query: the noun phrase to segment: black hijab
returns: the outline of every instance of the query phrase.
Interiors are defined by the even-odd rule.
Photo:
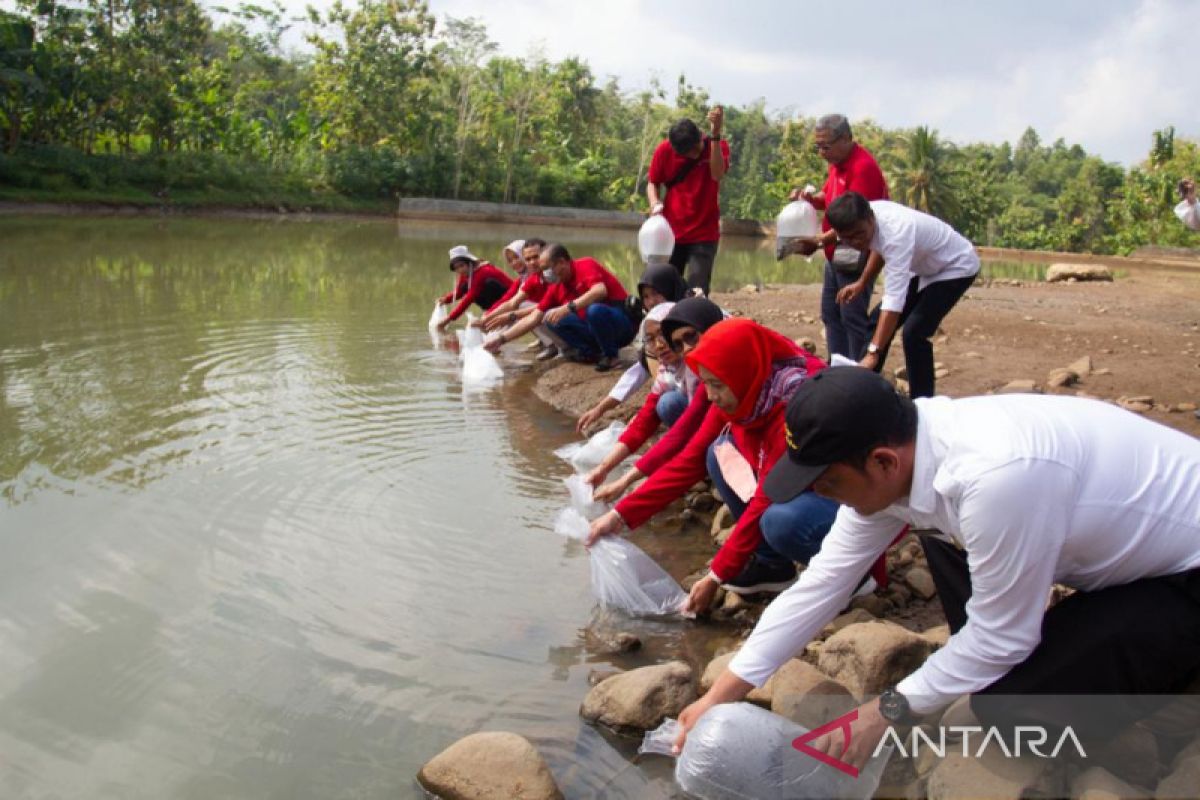
[[[683,299],[688,295],[689,289],[684,279],[673,265],[667,264],[652,264],[647,267],[638,282],[638,295],[640,299],[642,286],[649,286],[659,292],[668,302],[677,302]]]
[[[677,302],[661,323],[662,336],[669,341],[674,331],[682,327],[689,326],[702,333],[725,318],[724,312],[713,302],[703,297],[690,297]]]

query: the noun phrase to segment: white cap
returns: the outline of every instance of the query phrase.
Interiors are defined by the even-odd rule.
[[[451,263],[460,259],[466,259],[476,263],[481,260],[471,253],[466,245],[458,245],[451,248],[448,252]]]

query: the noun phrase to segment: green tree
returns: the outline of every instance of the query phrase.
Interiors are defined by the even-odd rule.
[[[890,153],[887,159],[891,197],[895,200],[916,209],[947,220],[953,219],[958,213],[960,205],[953,186],[953,168],[951,162],[951,149],[939,140],[937,133],[925,127],[918,127],[901,140],[901,148]]]

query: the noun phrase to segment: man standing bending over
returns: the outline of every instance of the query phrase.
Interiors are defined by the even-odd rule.
[[[790,400],[786,420],[788,449],[762,485],[772,502],[784,502],[809,488],[843,504],[818,553],[796,583],[769,606],[746,643],[706,695],[679,715],[684,734],[710,706],[739,699],[764,682],[842,609],[859,579],[905,525],[941,532],[921,538],[952,636],[911,675],[859,708],[845,756],[841,730],[822,737],[812,747],[861,767],[891,724],[934,712],[965,694],[981,723],[1010,731],[1017,725],[1072,726],[1079,737],[1117,733],[1183,689],[1200,669],[1200,441],[1100,401],[1058,396],[1016,395],[908,400],[877,374],[855,367],[836,367],[812,376]],[[1079,591],[1046,610],[1053,583],[1062,583]],[[1073,701],[1068,695],[1110,695],[1102,703]]]
[[[940,219],[886,200],[868,202],[862,195],[851,191],[834,200],[825,215],[840,240],[861,251],[870,250],[882,258],[884,275],[881,311],[870,343],[860,363],[871,370],[881,370],[895,331],[901,325],[911,398],[934,396],[935,381],[933,349],[929,339],[935,334],[940,323],[971,285],[981,266],[973,244]],[[871,259],[859,280],[840,291],[838,302],[851,302],[871,285],[880,267],[877,259]]]
[[[652,215],[663,214],[673,231],[676,243],[669,261],[686,279],[690,287],[709,295],[712,271],[720,236],[719,187],[729,167],[730,154],[728,143],[722,140],[723,109],[717,105],[708,114],[711,135],[702,137],[699,127],[689,119],[682,119],[671,126],[667,139],[657,146],[649,166],[647,192]]]

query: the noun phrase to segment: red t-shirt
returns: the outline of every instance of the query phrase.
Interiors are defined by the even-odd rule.
[[[465,313],[472,303],[478,303],[485,311],[492,307],[498,300],[484,306],[480,297],[489,283],[498,284],[503,292],[509,288],[514,281],[489,262],[480,262],[469,276],[459,276],[455,290],[442,298],[441,302],[445,304],[453,301],[455,297],[460,298],[458,303],[448,315],[448,320],[455,320]]]
[[[535,270],[532,274],[525,278],[521,283],[520,288],[524,293],[527,300],[533,303],[540,303],[547,291],[548,287],[544,280],[540,270]]]
[[[719,241],[720,235],[719,181],[713,180],[709,166],[712,141],[706,138],[699,161],[682,181],[668,189],[663,200],[663,215],[671,226],[677,244],[687,244]],[[676,154],[668,141],[664,140],[656,148],[649,167],[648,180],[655,184],[664,184],[673,179],[684,165],[691,160]],[[719,146],[727,169],[730,162],[729,144],[722,139]]]
[[[540,311],[545,312],[579,298],[597,283],[603,283],[608,291],[604,302],[611,303],[623,302],[629,296],[618,279],[594,259],[587,257],[572,260],[572,278],[568,281],[551,284],[539,302],[538,307]],[[578,309],[579,318],[585,318],[586,309]]]
[[[830,164],[827,180],[823,188],[825,209],[839,196],[850,191],[855,191],[864,196],[868,201],[889,199],[888,188],[884,177],[875,159],[865,148],[855,143],[846,159],[839,164]],[[828,260],[832,261],[835,245],[825,247],[825,253]],[[822,231],[830,231],[831,225],[822,217]]]

